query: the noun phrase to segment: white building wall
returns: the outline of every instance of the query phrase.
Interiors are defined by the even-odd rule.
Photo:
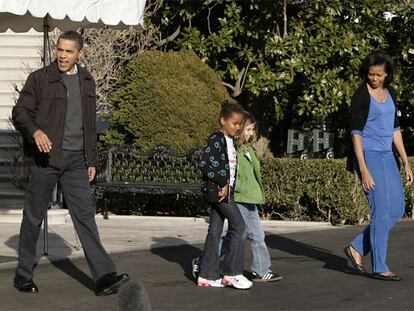
[[[16,84],[20,90],[26,79],[28,74],[41,66],[41,51],[43,39],[43,34],[32,30],[26,33],[14,33],[9,30],[4,33],[0,33],[0,130],[10,130],[10,125],[8,120],[11,114],[11,110],[15,103],[15,98],[18,94],[13,89]]]

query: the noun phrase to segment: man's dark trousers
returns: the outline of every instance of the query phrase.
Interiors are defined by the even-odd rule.
[[[50,167],[42,167],[35,165],[29,165],[29,182],[27,187],[25,204],[20,232],[18,255],[18,264],[16,272],[28,279],[32,279],[36,255],[36,247],[42,223],[49,204],[54,186],[58,180],[60,181],[65,199],[76,231],[80,239],[90,270],[95,281],[107,273],[117,272],[111,259],[101,244],[95,220],[95,212],[92,202],[92,198],[83,151],[70,151],[62,150],[62,164],[60,170]]]

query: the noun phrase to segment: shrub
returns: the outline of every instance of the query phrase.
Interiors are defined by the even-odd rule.
[[[225,100],[231,100],[218,75],[192,52],[188,51],[172,52],[149,51],[142,54],[129,63],[119,80],[116,90],[110,97],[114,110],[107,116],[111,127],[103,136],[103,141],[109,145],[128,144],[147,150],[161,144],[165,144],[180,152],[187,150],[194,146],[202,144],[210,132],[217,128],[217,121],[220,104]]]
[[[262,173],[266,196],[266,202],[263,206],[262,212],[265,217],[275,219],[328,221],[334,224],[349,224],[360,223],[369,218],[369,208],[359,180],[357,176],[345,170],[346,165],[344,159],[338,159],[330,160],[322,159],[304,160],[283,158],[285,159],[262,159]],[[409,188],[404,186],[406,206],[406,216],[413,217],[414,186]],[[414,165],[414,158],[409,161]]]
[[[322,159],[318,160],[280,159],[266,159],[262,160],[263,180],[267,199],[263,211],[268,217],[281,219],[327,221],[334,223],[353,223],[362,222],[368,214],[368,208],[367,203],[356,176],[346,171],[344,160],[330,160]]]
[[[266,197],[266,202],[260,208],[261,213],[264,218],[271,219],[316,221],[324,221],[336,224],[350,224],[361,223],[369,218],[369,208],[359,180],[356,175],[346,171],[346,164],[344,159],[319,159],[303,160],[287,158],[262,158],[261,162],[263,183]],[[149,215],[204,216],[208,215],[209,209],[203,203],[202,195],[182,196],[177,201],[174,196],[166,197],[147,195],[123,196],[113,196],[111,211],[118,213]],[[413,217],[414,185],[410,188],[405,187],[406,209],[406,216]],[[414,159],[410,158],[411,163],[414,164]]]

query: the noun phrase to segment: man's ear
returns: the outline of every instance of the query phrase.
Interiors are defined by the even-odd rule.
[[[84,56],[85,54],[83,49],[80,49],[79,52],[78,58],[78,62],[81,62],[84,58]]]

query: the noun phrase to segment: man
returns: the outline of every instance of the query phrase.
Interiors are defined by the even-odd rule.
[[[30,74],[13,109],[12,116],[14,125],[23,135],[25,156],[28,161],[29,181],[26,191],[26,198],[20,232],[18,254],[18,264],[13,284],[19,291],[37,293],[38,289],[33,280],[33,270],[36,254],[36,246],[42,223],[56,182],[60,181],[68,208],[75,228],[80,238],[88,264],[96,285],[95,294],[99,296],[116,293],[121,285],[130,279],[127,274],[117,275],[115,266],[101,244],[95,220],[90,187],[90,183],[95,177],[97,161],[96,130],[96,107],[94,79],[88,71],[76,64],[83,53],[83,39],[77,32],[69,31],[60,35],[57,45],[57,59],[51,64]]]

